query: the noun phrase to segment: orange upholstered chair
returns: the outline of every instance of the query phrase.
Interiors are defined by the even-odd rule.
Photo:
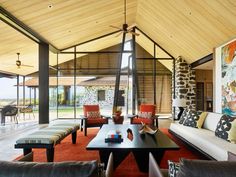
[[[133,115],[135,116],[130,117],[131,124],[141,124],[141,122],[142,122],[149,125],[154,125],[158,127],[158,117],[154,114],[156,114],[156,107],[155,105],[147,104],[145,105],[140,105],[140,107],[138,115]]]
[[[107,124],[108,122],[108,118],[110,117],[107,117],[100,115],[100,110],[99,105],[84,105],[83,108],[84,116],[81,123],[82,127],[81,129],[82,131],[84,127],[84,135],[87,136],[87,128],[90,127],[100,127],[104,124]],[[84,122],[84,126],[83,124]]]

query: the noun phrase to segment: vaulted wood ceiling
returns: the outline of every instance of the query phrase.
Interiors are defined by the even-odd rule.
[[[182,56],[189,64],[213,52],[213,48],[236,36],[236,0],[134,0],[127,0],[127,23],[130,25],[135,25],[151,37],[157,43],[175,57]],[[116,31],[108,25],[122,26],[124,22],[123,14],[124,0],[53,0],[49,1],[35,0],[31,1],[27,0],[0,0],[1,6],[58,49],[63,49],[114,31]],[[0,70],[26,75],[38,70],[38,64],[37,59],[38,53],[37,44],[21,34],[1,21],[0,28]],[[94,51],[109,47],[121,42],[121,38],[114,35],[103,40],[99,40],[88,45],[81,46],[81,50],[85,49]],[[7,66],[8,62],[14,64],[17,57],[16,52],[21,52],[20,60],[24,63],[35,66],[32,68],[26,68],[16,69],[15,66]],[[152,54],[153,46],[139,35],[137,42],[146,50]],[[51,59],[50,64],[55,64],[56,59],[56,55],[51,53]],[[167,55],[160,50],[156,53],[158,57],[164,57]],[[66,61],[70,59],[69,55],[64,57],[61,61]],[[47,7],[52,4],[52,8]]]

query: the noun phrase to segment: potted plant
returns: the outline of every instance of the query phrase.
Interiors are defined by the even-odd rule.
[[[118,108],[117,109],[115,113],[116,116],[120,116],[122,113],[122,108],[120,107]]]
[[[122,124],[124,119],[124,116],[121,116],[122,112],[122,108],[120,107],[116,109],[118,110],[115,111],[114,117],[113,115],[113,120],[115,124]]]

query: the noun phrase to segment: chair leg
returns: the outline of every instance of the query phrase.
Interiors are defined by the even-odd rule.
[[[15,114],[14,118],[17,125],[18,123],[17,114],[16,116]]]
[[[130,124],[133,124],[133,118],[130,118]]]
[[[87,121],[88,120],[84,119],[84,136],[87,136]]]
[[[1,124],[5,126],[5,116],[2,115],[1,118]]]
[[[84,136],[87,136],[87,127],[85,127],[84,130]]]
[[[82,118],[81,120],[81,133],[83,130],[83,122],[84,122]]]

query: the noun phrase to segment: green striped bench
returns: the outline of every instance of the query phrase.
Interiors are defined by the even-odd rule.
[[[77,131],[80,127],[80,124],[76,123],[58,123],[56,124],[50,125],[49,127],[39,130],[35,132],[17,140],[15,146],[15,148],[23,148],[23,152],[25,156],[26,155],[32,152],[32,148],[46,148],[47,161],[49,162],[53,162],[54,156],[54,149],[55,145],[59,144],[64,138],[71,134],[72,134],[72,144],[76,144]]]

